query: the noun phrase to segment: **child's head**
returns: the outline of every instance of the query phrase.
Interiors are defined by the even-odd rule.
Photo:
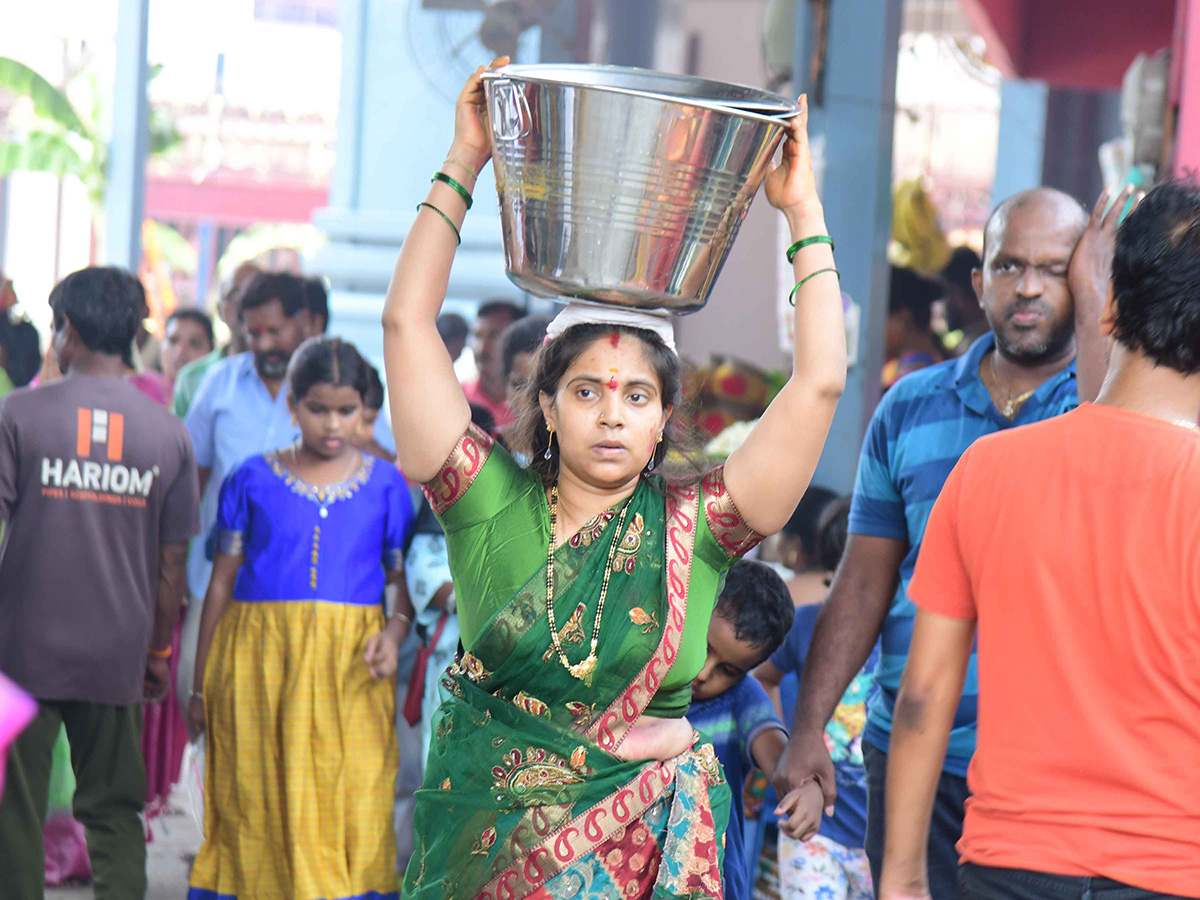
[[[768,658],[782,643],[792,623],[794,608],[785,582],[771,567],[759,562],[743,560],[733,564],[709,625],[707,658],[701,671],[693,682],[693,700],[704,700],[717,696],[736,684],[741,678]]]
[[[823,571],[832,572],[837,569],[846,546],[848,538],[848,523],[852,497],[848,496],[839,497],[828,503],[821,513],[817,523],[815,564]]]
[[[307,450],[322,457],[334,458],[351,450],[358,433],[369,386],[368,366],[353,345],[338,338],[320,336],[308,339],[294,352],[287,371],[288,403],[301,431],[301,441]]]
[[[368,387],[363,399],[363,410],[357,438],[360,445],[366,444],[373,440],[375,426],[384,402],[384,388],[379,372],[374,366],[366,363],[368,382]]]

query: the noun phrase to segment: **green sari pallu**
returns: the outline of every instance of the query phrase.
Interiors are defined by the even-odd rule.
[[[622,898],[722,898],[721,867],[731,796],[711,746],[696,739],[690,750],[668,761],[621,761],[614,752],[651,700],[678,653],[684,625],[699,510],[699,484],[664,491],[643,480],[629,500],[623,535],[611,535],[620,509],[605,514],[555,550],[555,610],[561,644],[572,663],[586,656],[612,540],[618,540],[601,628],[597,665],[589,683],[569,675],[553,649],[546,610],[546,568],[542,568],[483,626],[472,646],[441,676],[443,703],[433,720],[434,733],[414,820],[415,852],[407,869],[403,898],[477,898],[483,900]]]

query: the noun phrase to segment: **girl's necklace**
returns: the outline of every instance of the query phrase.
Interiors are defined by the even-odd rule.
[[[327,518],[329,514],[328,509],[334,498],[332,494],[326,494],[327,488],[334,487],[347,481],[353,476],[361,464],[362,459],[361,450],[354,455],[352,466],[340,480],[331,485],[325,486],[314,486],[317,497],[318,513],[321,519]],[[292,472],[295,477],[311,485],[299,475],[299,465],[297,453],[297,446],[294,442],[290,447],[293,464]]]
[[[1001,412],[1004,417],[1011,420],[1015,416],[1021,405],[1031,397],[1036,391],[1036,387],[1016,397],[1007,399]],[[995,351],[989,357],[989,363],[994,383],[998,389],[1001,386],[994,365]]]
[[[618,519],[609,550],[590,642],[590,651],[586,658],[573,666],[564,652],[560,642],[554,614],[554,556],[557,533],[558,489],[556,483],[551,489],[549,509],[551,535],[547,557],[546,591],[547,595],[547,612],[553,646],[561,663],[571,675],[590,686],[597,661],[598,637],[612,569],[612,562],[623,532],[623,526],[629,506],[627,499]]]

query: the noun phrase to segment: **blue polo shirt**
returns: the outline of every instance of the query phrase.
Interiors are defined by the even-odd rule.
[[[909,549],[900,566],[898,588],[882,627],[880,659],[874,676],[879,689],[870,701],[864,740],[884,751],[888,749],[895,701],[911,640],[916,608],[907,593],[930,512],[947,477],[966,449],[980,437],[1013,427],[1050,418],[1078,406],[1074,363],[1042,384],[1010,422],[998,413],[978,373],[982,359],[994,346],[994,337],[990,332],[977,339],[965,356],[915,372],[899,380],[886,394],[872,417],[860,457],[848,528],[854,534],[906,541]],[[945,772],[964,777],[975,746],[978,687],[976,657],[972,651],[961,701],[956,713],[944,765]]]
[[[273,399],[254,366],[253,354],[249,352],[220,360],[205,374],[185,418],[185,424],[192,437],[198,467],[211,469],[201,505],[201,538],[191,542],[188,564],[188,587],[193,596],[203,598],[207,589],[212,567],[205,553],[205,537],[215,525],[220,488],[229,472],[247,458],[286,446],[299,438],[299,428],[293,425],[284,386]],[[388,451],[394,450],[394,440],[386,416],[381,414],[376,421],[375,440]]]

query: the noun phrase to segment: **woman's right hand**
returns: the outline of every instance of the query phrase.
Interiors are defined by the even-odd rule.
[[[193,739],[197,738],[206,732],[206,711],[203,697],[194,695],[190,699],[187,715],[188,727]]]
[[[488,69],[492,69],[509,64],[509,56],[495,58],[488,67],[481,66],[469,77],[456,102],[455,117],[455,135],[449,159],[468,167],[477,175],[487,163],[491,156],[486,115],[486,103],[482,80],[483,73]]]

